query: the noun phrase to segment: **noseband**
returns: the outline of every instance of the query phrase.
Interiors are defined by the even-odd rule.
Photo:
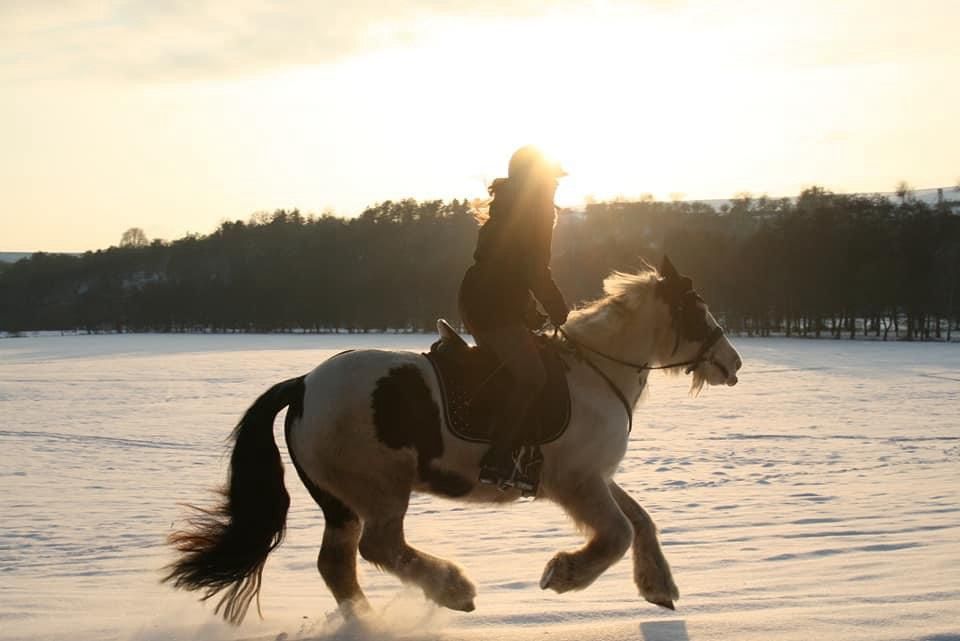
[[[722,329],[717,325],[702,343],[695,357],[688,363],[679,363],[672,365],[665,366],[663,368],[676,367],[684,365],[688,365],[685,371],[686,374],[690,374],[701,362],[709,362],[722,371],[725,377],[729,379],[729,371],[720,363],[712,358],[708,359],[706,355],[709,351],[719,340],[724,335]]]

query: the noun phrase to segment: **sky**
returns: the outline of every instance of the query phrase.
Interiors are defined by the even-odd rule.
[[[893,191],[901,179],[916,187],[954,186],[960,178],[960,3],[953,0],[743,0],[649,0],[590,2],[511,0],[192,1],[0,0],[0,251],[80,251],[116,245],[125,229],[140,226],[150,239],[209,233],[221,222],[281,208],[351,216],[385,199],[483,198],[488,182],[505,173],[509,153],[523,144],[539,144],[568,169],[556,199],[561,206],[614,197],[723,198],[742,192],[785,197],[815,184],[840,192]]]

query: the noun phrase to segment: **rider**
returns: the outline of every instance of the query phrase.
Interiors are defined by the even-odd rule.
[[[558,178],[567,174],[556,164],[551,162],[534,146],[523,146],[510,158],[507,178],[496,179],[488,190],[492,197],[488,217],[480,229],[473,264],[466,272],[459,291],[460,314],[478,345],[493,352],[512,377],[513,384],[492,423],[491,446],[480,462],[480,482],[506,487],[530,481],[519,477],[512,457],[515,436],[532,402],[545,384],[546,376],[531,330],[540,329],[545,318],[537,310],[533,295],[542,304],[553,324],[558,327],[566,321],[569,309],[550,272],[551,240],[556,218],[554,199]]]

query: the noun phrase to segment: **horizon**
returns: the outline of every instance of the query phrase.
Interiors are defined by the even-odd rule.
[[[62,7],[0,5],[0,83],[14,98],[0,106],[0,181],[6,185],[0,236],[10,247],[45,247],[44,252],[72,252],[115,245],[126,228],[141,227],[149,238],[174,239],[189,233],[209,233],[223,220],[245,219],[255,212],[289,209],[351,217],[373,203],[409,196],[418,200],[485,197],[488,182],[503,174],[512,150],[533,141],[552,153],[569,170],[556,197],[560,206],[654,193],[661,200],[721,201],[741,192],[795,194],[814,184],[838,193],[888,193],[902,180],[913,185],[955,185],[960,171],[960,128],[953,105],[960,103],[960,59],[951,43],[960,5],[943,0],[913,3],[820,0],[800,6],[754,2],[720,6],[705,0],[596,3],[464,0],[453,5],[411,0],[384,7],[370,2],[295,4],[267,10],[252,0],[195,10],[138,2],[119,4],[76,1]]]
[[[298,211],[306,217],[318,217],[330,212],[313,212],[294,207],[289,209],[281,208],[252,212],[245,218],[237,217],[223,219],[208,231],[191,231],[177,238],[148,238],[149,241],[159,240],[168,243],[181,239],[190,234],[206,236],[215,232],[223,222],[250,222],[252,218],[261,213],[269,214],[278,211]],[[655,198],[654,202],[673,202],[704,203],[716,209],[720,203],[728,203],[734,199],[743,196],[755,199],[766,198],[770,200],[794,200],[798,196],[771,196],[767,194],[741,193],[725,198],[683,199],[675,200]],[[76,255],[106,250],[120,245],[116,243],[101,247],[82,249],[51,250],[39,249],[35,250],[9,249],[0,248],[0,262],[4,262],[1,256],[21,254],[27,256],[37,253],[68,254]],[[945,201],[954,201],[950,194],[960,192],[960,184],[952,186],[914,188],[908,184],[910,193],[918,200],[930,204],[930,197],[942,190]],[[882,196],[892,199],[896,197],[896,191],[886,191],[882,192],[852,192],[839,195],[874,196]],[[584,202],[560,208],[567,211],[578,211],[584,209],[591,204],[618,202],[614,199],[596,201],[592,203]],[[372,203],[362,210],[351,214],[333,213],[337,217],[348,219],[356,218],[368,208],[376,206],[377,203]],[[398,202],[406,198],[392,198],[381,202],[393,201]],[[927,197],[916,198],[917,194],[923,194]],[[819,185],[812,185],[807,188],[820,187]],[[631,202],[639,202],[639,196]]]

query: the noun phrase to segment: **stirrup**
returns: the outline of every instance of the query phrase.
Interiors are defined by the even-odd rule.
[[[480,484],[487,485],[494,485],[502,492],[512,489],[516,489],[520,491],[522,497],[526,497],[535,496],[537,492],[537,484],[525,476],[519,475],[515,473],[509,477],[505,477],[498,475],[494,478],[493,476],[481,475],[479,479]]]
[[[480,473],[478,479],[478,483],[486,485],[494,485],[501,486],[504,482],[504,476],[501,471],[492,467],[485,466],[480,468]]]
[[[520,459],[511,457],[512,470],[505,475],[503,469],[490,465],[481,466],[478,482],[482,484],[495,485],[502,492],[512,488],[520,490],[522,497],[535,496],[537,491],[537,483],[526,475],[521,468]]]
[[[512,479],[512,486],[516,489],[520,490],[522,498],[524,498],[536,496],[538,487],[537,483],[525,476]]]
[[[498,468],[494,466],[482,466],[478,478],[479,483],[486,485],[495,485],[502,491],[514,487],[517,479],[517,471],[515,466],[511,471],[507,472],[502,468]]]

